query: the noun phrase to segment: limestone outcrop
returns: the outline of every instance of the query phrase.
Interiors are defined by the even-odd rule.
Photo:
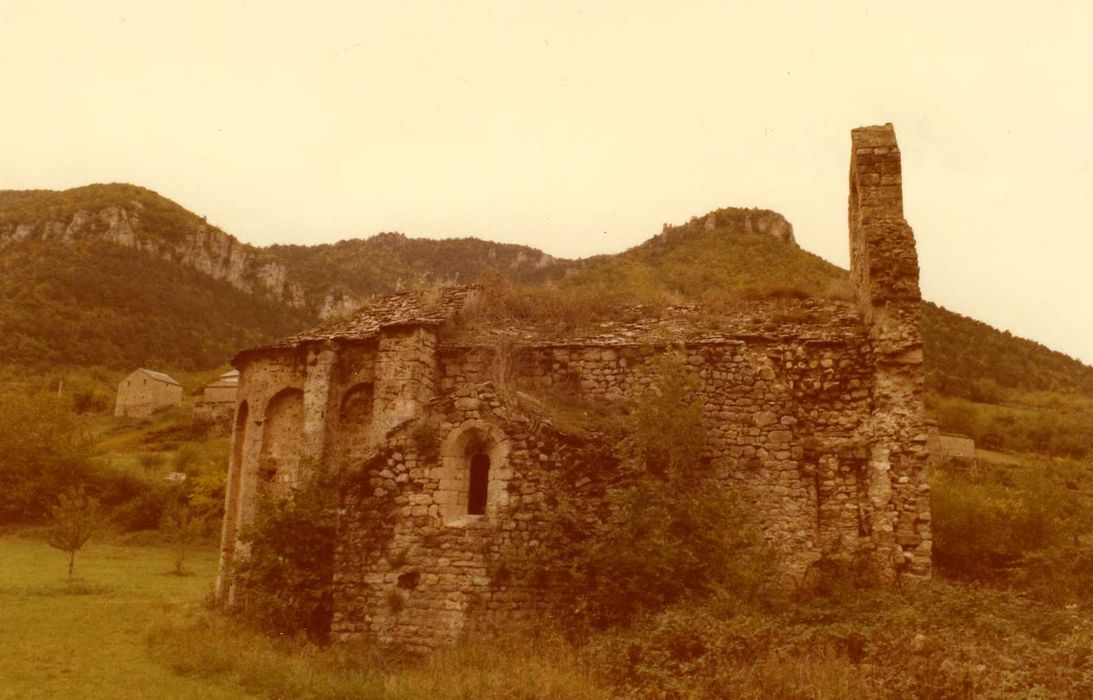
[[[0,224],[0,246],[7,242],[37,238],[41,240],[68,243],[80,241],[100,241],[139,250],[165,260],[192,268],[215,279],[225,281],[241,291],[266,296],[295,308],[303,307],[305,302],[302,287],[290,280],[283,265],[226,233],[202,222],[176,232],[173,238],[147,235],[142,218],[143,205],[134,201],[124,206],[109,206],[98,209],[82,209],[63,219],[53,218],[37,223],[14,223]]]

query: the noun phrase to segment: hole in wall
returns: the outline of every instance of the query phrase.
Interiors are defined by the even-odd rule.
[[[399,575],[397,579],[397,587],[400,588],[410,590],[416,589],[420,582],[421,574],[415,571],[416,572],[407,572]]]

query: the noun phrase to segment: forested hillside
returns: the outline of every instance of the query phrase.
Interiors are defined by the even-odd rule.
[[[69,221],[80,212],[94,213],[112,207],[134,208],[141,213],[142,225],[136,229],[137,236],[178,241],[202,219],[173,201],[145,188],[128,184],[112,183],[90,185],[62,191],[44,190],[0,190],[0,229],[6,226],[37,226],[53,222]]]
[[[480,278],[488,271],[497,270],[517,280],[537,280],[557,276],[566,263],[555,259],[540,250],[522,245],[496,243],[474,238],[435,239],[411,238],[399,233],[382,233],[367,238],[343,240],[337,243],[310,246],[292,245],[273,245],[268,251],[285,265],[292,277],[303,286],[309,298],[318,299],[332,290],[342,288],[356,295],[380,294],[432,283],[470,283]]]
[[[1018,337],[931,303],[926,303],[923,312],[923,331],[930,386],[941,394],[988,401],[998,399],[998,386],[1026,391],[1042,391],[1083,394],[1093,398],[1093,368],[1065,354],[1050,349],[1038,343]]]
[[[310,320],[306,313],[239,290],[196,271],[149,256],[137,250],[99,242],[63,243],[26,241],[7,245],[0,253],[0,362],[40,368],[59,365],[150,366],[186,370],[222,366],[240,349],[299,329]]]

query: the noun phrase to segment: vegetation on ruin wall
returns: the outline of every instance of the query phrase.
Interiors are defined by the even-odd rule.
[[[234,576],[237,588],[237,614],[257,629],[272,635],[304,635],[316,642],[327,642],[333,609],[332,592],[339,480],[338,475],[316,464],[302,469],[305,479],[290,499],[267,490],[260,495],[256,510],[255,522],[246,528],[241,539],[250,547],[247,557],[239,560]]]
[[[515,563],[514,570],[529,570],[531,578],[554,590],[566,591],[557,601],[556,619],[570,630],[601,629],[630,624],[641,615],[656,612],[686,599],[699,599],[717,592],[751,599],[765,583],[764,553],[757,534],[733,494],[724,488],[711,488],[709,466],[701,459],[705,438],[701,420],[703,407],[695,391],[697,380],[680,356],[668,355],[658,358],[653,385],[633,400],[616,457],[610,464],[579,464],[572,474],[559,474],[541,543],[525,561]],[[566,480],[587,480],[591,476],[605,483],[605,509],[590,509],[577,488]]]
[[[578,648],[551,636],[467,644],[413,660],[392,651],[349,644],[324,649],[296,641],[265,638],[213,615],[195,622],[159,624],[148,639],[153,654],[164,664],[190,678],[229,683],[269,698],[538,698],[718,698],[730,687],[734,698],[891,698],[1088,697],[1093,691],[1089,649],[1093,643],[1093,623],[1075,611],[1045,606],[1006,594],[938,582],[900,593],[866,591],[839,598],[816,598],[777,610],[753,608],[719,600],[670,608],[631,627],[595,636]]]
[[[170,369],[196,369],[220,366],[241,349],[296,331],[308,321],[304,314],[242,292],[185,267],[158,260],[137,251],[103,243],[61,244],[36,241],[10,244],[0,250],[0,361],[27,367],[54,367],[60,365],[105,365],[119,369],[148,365]]]

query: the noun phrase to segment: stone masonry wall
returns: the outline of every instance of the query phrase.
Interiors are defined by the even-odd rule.
[[[901,157],[893,128],[889,125],[853,129],[850,179],[849,222],[851,249],[851,273],[876,356],[874,409],[869,422],[873,438],[867,473],[869,503],[878,515],[874,539],[878,558],[882,561],[881,576],[890,580],[901,574],[926,575],[930,573],[932,544],[929,504],[927,429],[925,416],[922,344],[920,332],[921,300],[918,281],[918,266],[913,233],[903,217]]]

